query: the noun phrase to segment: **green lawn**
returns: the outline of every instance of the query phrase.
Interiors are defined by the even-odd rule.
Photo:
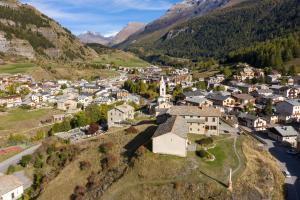
[[[145,67],[149,65],[147,62],[139,58],[132,54],[124,52],[112,52],[112,53],[100,55],[101,56],[93,61],[93,62],[97,64],[104,64],[102,65],[109,64],[113,64],[117,66],[130,67]]]
[[[0,132],[6,130],[12,132],[16,131],[21,132],[31,128],[33,128],[38,126],[41,120],[44,120],[50,117],[54,114],[58,113],[58,111],[47,109],[32,110],[32,111],[28,110],[18,109],[14,109],[5,114],[0,115]]]
[[[0,65],[0,73],[7,73],[11,74],[24,73],[31,69],[35,67],[35,64],[31,63],[15,63],[17,64],[12,64]]]

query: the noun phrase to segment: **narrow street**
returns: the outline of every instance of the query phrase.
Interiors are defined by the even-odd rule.
[[[265,135],[263,134],[257,134],[255,135],[267,143],[265,145],[267,149],[270,153],[278,162],[281,167],[282,171],[286,170],[289,171],[292,177],[290,178],[286,178],[285,181],[285,185],[287,193],[287,200],[300,200],[300,178],[299,180],[300,174],[300,157],[296,155],[291,155],[285,152],[289,149],[277,142],[272,140]]]

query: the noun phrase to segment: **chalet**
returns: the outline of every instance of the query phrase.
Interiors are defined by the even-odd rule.
[[[267,121],[264,119],[260,117],[249,114],[241,113],[239,117],[238,118],[240,124],[247,127],[252,129],[256,131],[259,131],[266,130],[267,126]]]
[[[167,121],[160,125],[159,125],[152,138],[152,147],[153,153],[172,155],[174,155],[182,157],[186,157],[187,153],[187,149],[188,143],[187,135],[188,131],[189,131],[188,126],[184,118],[180,116],[173,116],[169,118],[168,117]]]
[[[2,175],[4,176],[0,176],[0,199],[3,200],[15,200],[21,198],[24,192],[23,185],[20,181],[19,179],[12,175]]]
[[[230,94],[224,93],[211,93],[213,94],[209,94],[206,98],[213,102],[213,104],[217,106],[228,107],[234,107],[235,105],[235,99],[230,96]]]
[[[130,120],[134,119],[134,109],[132,106],[125,104],[118,106],[109,111],[108,112],[108,126],[111,127],[120,125],[121,123],[127,121],[125,120]]]
[[[297,139],[299,135],[297,131],[291,126],[275,126],[277,127],[273,127],[268,130],[268,136],[273,139],[280,142],[285,142],[290,144],[291,146],[296,147],[297,145]]]
[[[253,104],[255,103],[255,98],[252,96],[248,94],[233,94],[232,97],[234,98],[235,102],[241,105],[245,105],[250,103]]]
[[[255,77],[255,73],[252,67],[246,66],[246,67],[242,69],[233,76],[235,80],[242,81],[244,81],[248,79],[250,80],[254,78]]]
[[[280,95],[286,98],[291,99],[297,98],[298,94],[298,89],[295,88],[290,86],[282,86],[284,87],[275,85],[273,86],[271,86],[270,89],[272,89],[274,92],[274,94]]]

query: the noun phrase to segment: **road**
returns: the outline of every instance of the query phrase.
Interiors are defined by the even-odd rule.
[[[287,149],[288,148],[282,146],[277,142],[270,139],[264,134],[263,133],[259,134],[255,134],[264,141],[265,141],[267,145],[266,146],[267,149],[271,154],[278,162],[282,169],[283,170],[288,170],[292,176],[291,178],[286,178],[285,180],[285,184],[287,192],[287,200],[300,200],[300,158],[296,155],[291,155],[286,153]]]
[[[7,169],[10,165],[13,165],[18,163],[22,157],[22,156],[31,154],[35,152],[40,146],[42,144],[37,144],[39,145],[36,145],[27,149],[12,157],[0,163],[0,173],[5,174],[5,173]]]

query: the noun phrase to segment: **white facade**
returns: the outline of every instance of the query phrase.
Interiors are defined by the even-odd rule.
[[[16,188],[15,189],[4,194],[1,194],[0,199],[3,200],[15,200],[20,198],[21,197],[22,197],[24,191],[23,190],[23,186],[20,186]]]
[[[155,137],[152,139],[152,143],[153,153],[164,154],[173,155],[182,157],[186,157],[187,151],[187,139],[181,137],[175,134],[171,133],[168,133],[157,137]]]

